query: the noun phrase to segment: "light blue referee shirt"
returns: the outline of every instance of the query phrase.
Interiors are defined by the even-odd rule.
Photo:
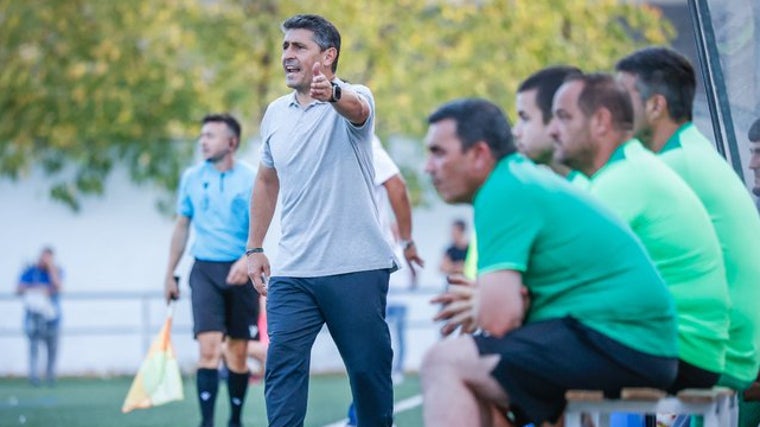
[[[235,261],[243,255],[248,235],[250,203],[255,172],[252,167],[237,160],[232,169],[221,173],[210,163],[205,161],[186,170],[181,179],[177,204],[177,214],[190,218],[195,232],[195,238],[190,252],[198,260],[224,262]]]

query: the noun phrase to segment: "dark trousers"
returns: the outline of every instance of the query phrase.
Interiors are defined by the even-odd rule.
[[[273,277],[269,283],[267,306],[269,342],[265,379],[265,394],[269,427],[294,427],[303,425],[306,411],[311,349],[319,331],[325,323],[346,365],[360,426],[366,427],[380,426],[387,427],[392,425],[393,395],[391,376],[392,353],[389,332],[385,319],[386,301],[389,273],[387,269],[311,278]]]
[[[45,368],[45,380],[51,386],[55,381],[56,376],[55,369],[57,355],[59,335],[59,326],[57,321],[51,321],[47,320],[40,314],[28,312],[25,315],[24,325],[25,331],[29,339],[29,379],[32,384],[36,385],[40,383],[40,376],[38,372],[39,360],[39,348],[41,344],[45,347],[47,354]]]

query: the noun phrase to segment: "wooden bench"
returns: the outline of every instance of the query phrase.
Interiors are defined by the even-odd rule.
[[[736,427],[738,422],[738,410],[735,392],[730,389],[719,387],[709,389],[684,389],[674,397],[661,390],[646,388],[626,388],[622,390],[620,399],[606,399],[601,391],[595,390],[570,390],[566,392],[567,407],[565,413],[565,427],[589,427],[582,420],[582,415],[586,413],[594,427],[609,427],[611,413],[631,413],[645,415],[649,414],[666,413],[681,415],[699,415],[703,417],[705,427]]]

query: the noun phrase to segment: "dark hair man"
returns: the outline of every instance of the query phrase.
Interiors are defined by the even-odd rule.
[[[422,364],[425,426],[488,425],[504,421],[509,410],[516,424],[556,422],[565,405],[564,394],[567,389],[600,389],[613,396],[624,386],[667,387],[676,375],[675,309],[670,295],[640,243],[623,224],[591,198],[559,176],[516,154],[508,121],[498,106],[481,99],[460,99],[445,104],[430,115],[426,142],[429,152],[425,168],[441,197],[448,203],[472,203],[479,246],[477,288],[451,284],[448,292],[435,300],[446,304],[436,318],[446,320],[445,333],[453,326],[474,324],[488,334],[467,335],[440,341],[428,351]],[[588,256],[592,253],[605,253],[604,257]]]
[[[384,320],[390,273],[397,268],[398,263],[378,221],[374,195],[372,143],[375,116],[373,95],[366,86],[345,83],[335,75],[341,44],[340,34],[332,23],[318,15],[295,15],[284,22],[281,58],[286,85],[294,91],[271,102],[261,123],[262,158],[251,201],[251,219],[248,246],[248,272],[258,290],[267,297],[268,330],[270,338],[265,378],[265,393],[269,426],[303,426],[306,410],[311,347],[322,326],[326,324],[346,364],[359,425],[391,426],[393,417],[393,394],[391,378],[392,353],[388,326]],[[271,268],[262,245],[279,199],[282,203],[281,234],[277,259]]]
[[[719,381],[720,385],[742,390],[749,386],[756,377],[760,363],[760,312],[755,301],[760,301],[760,219],[744,184],[710,142],[691,121],[696,82],[695,72],[690,62],[680,53],[665,47],[649,47],[633,52],[616,63],[617,77],[630,94],[634,110],[634,134],[651,150],[659,155],[694,191],[708,212],[721,246],[731,301],[729,339],[724,373]]]

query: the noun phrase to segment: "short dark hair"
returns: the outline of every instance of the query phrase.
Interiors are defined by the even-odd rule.
[[[570,82],[575,81],[581,81],[584,85],[578,97],[578,105],[581,110],[586,116],[590,116],[600,108],[606,108],[611,114],[612,123],[618,130],[625,131],[629,131],[633,130],[634,113],[631,99],[626,89],[609,74],[605,73],[592,73],[569,76],[566,81]]]
[[[339,32],[333,24],[322,16],[311,14],[298,14],[287,19],[280,25],[283,32],[293,29],[306,29],[312,31],[314,35],[314,40],[320,47],[323,51],[333,46],[337,52],[331,67],[333,73],[336,72],[341,48],[341,37]]]
[[[647,47],[634,52],[620,60],[614,68],[618,71],[634,74],[637,78],[636,86],[640,93],[643,101],[645,101],[655,94],[660,94],[667,100],[670,117],[676,121],[692,121],[692,111],[696,88],[696,76],[693,66],[685,56],[672,49],[665,47]]]
[[[749,141],[754,142],[760,142],[760,118],[758,118],[751,126],[748,132],[748,137]]]
[[[227,113],[215,113],[206,115],[202,120],[202,125],[211,122],[218,122],[225,123],[229,130],[235,135],[238,140],[238,144],[240,142],[241,130],[241,126],[239,122],[231,115]]]
[[[551,120],[553,115],[552,110],[553,97],[558,89],[569,75],[577,75],[582,73],[579,68],[572,66],[559,65],[545,68],[538,71],[531,75],[518,86],[517,94],[523,92],[536,89],[536,103],[542,113],[543,124],[548,124]]]
[[[467,227],[466,222],[462,219],[456,219],[452,222],[452,226],[453,226],[459,229],[460,231],[465,232]]]
[[[509,122],[503,111],[496,105],[484,99],[474,98],[466,98],[451,101],[442,105],[428,117],[428,123],[432,124],[447,119],[453,119],[456,123],[456,132],[461,142],[463,152],[468,150],[479,141],[484,141],[489,147],[495,159],[498,160],[516,151]]]

